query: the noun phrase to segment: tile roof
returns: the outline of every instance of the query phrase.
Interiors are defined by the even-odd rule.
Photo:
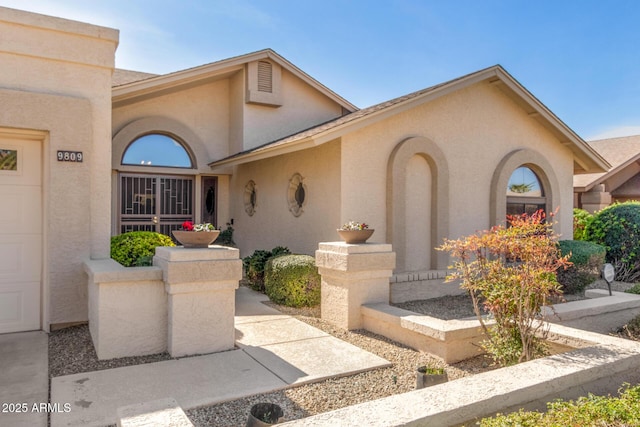
[[[601,182],[609,176],[616,173],[630,161],[640,158],[640,135],[622,137],[590,141],[586,142],[611,164],[611,169],[604,173],[594,173],[574,176],[574,187],[584,187],[587,191],[596,184]]]
[[[250,53],[236,56],[161,75],[156,75],[124,70],[118,70],[118,77],[114,72],[114,100],[121,100],[125,97],[130,97],[141,90],[147,93],[155,89],[164,90],[169,85],[178,85],[182,83],[190,84],[199,79],[208,79],[214,73],[234,72],[236,67],[242,66],[249,62],[266,58],[274,61],[336,102],[349,111],[357,110],[357,107],[303,71],[273,50],[268,48]]]
[[[252,149],[246,150],[213,162],[214,163],[225,161],[244,156],[250,153],[255,153],[306,139],[366,117],[427,94],[434,91],[439,88],[452,84],[456,82],[484,72],[498,66],[493,66],[485,69],[474,72],[449,81],[445,82],[420,90],[365,108],[356,111],[331,120],[277,140],[268,142]]]
[[[134,82],[143,80],[158,76],[155,74],[147,73],[130,70],[120,69],[115,68],[112,78],[112,87],[115,87]]]

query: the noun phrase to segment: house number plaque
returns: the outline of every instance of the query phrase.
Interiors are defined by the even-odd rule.
[[[82,162],[83,160],[83,152],[73,151],[59,151],[61,150],[57,151],[57,159],[58,161],[69,162]]]

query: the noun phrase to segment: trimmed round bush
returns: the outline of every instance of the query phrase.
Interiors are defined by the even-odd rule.
[[[563,293],[570,294],[581,293],[586,286],[598,279],[605,259],[606,249],[602,246],[591,242],[576,240],[563,240],[558,242],[560,251],[562,256],[571,254],[569,261],[574,264],[566,269],[560,268],[557,272],[557,280],[562,286]]]
[[[320,303],[320,286],[321,280],[316,267],[314,258],[308,255],[283,255],[271,259],[267,262],[265,270],[265,293],[275,303],[293,307],[312,306],[316,305]]]
[[[573,240],[585,240],[585,231],[586,227],[593,219],[593,215],[587,211],[583,209],[577,208],[573,208]]]
[[[251,288],[256,291],[264,293],[265,289],[264,281],[265,267],[268,260],[274,257],[291,253],[287,247],[277,246],[270,251],[262,250],[256,250],[252,255],[248,256],[243,259],[243,264],[246,278]]]
[[[155,253],[155,248],[159,246],[176,246],[170,237],[159,233],[146,231],[134,231],[111,237],[111,247],[110,254],[112,259],[127,267],[134,266],[148,266],[152,265],[152,259]]]
[[[588,223],[585,229],[585,236],[586,240],[602,245],[607,249],[606,261],[615,265],[617,275],[616,280],[623,281],[633,281],[640,271],[640,202],[632,201],[608,206],[595,214],[593,220]]]

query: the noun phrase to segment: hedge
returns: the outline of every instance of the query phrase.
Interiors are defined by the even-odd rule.
[[[291,307],[312,306],[316,305],[320,303],[320,286],[321,280],[316,267],[314,258],[308,255],[284,255],[270,259],[267,263],[265,270],[265,293],[273,302]]]
[[[251,255],[243,258],[243,265],[246,278],[251,288],[260,292],[265,292],[264,283],[264,272],[267,261],[274,257],[291,253],[287,247],[277,246],[270,251],[262,250],[257,250]]]
[[[600,244],[606,248],[606,261],[613,264],[616,269],[617,275],[616,280],[629,282],[633,282],[640,277],[640,202],[633,201],[611,205],[605,208],[595,214],[593,219],[585,227],[585,239],[594,243]]]
[[[577,208],[573,208],[573,240],[585,240],[585,230],[587,226],[593,219],[593,215],[587,211],[583,209]]]
[[[561,254],[564,255],[571,254],[569,261],[574,264],[566,270],[562,268],[557,271],[557,280],[562,285],[564,294],[573,294],[582,292],[586,286],[598,279],[605,259],[606,251],[603,246],[591,242],[576,240],[563,240],[558,242]]]
[[[171,238],[165,235],[159,233],[147,231],[134,231],[111,237],[111,244],[110,255],[112,259],[127,267],[132,266],[148,266],[152,265],[152,259],[155,254],[155,248],[159,246],[175,246]]]
[[[640,426],[640,384],[630,388],[628,384],[621,389],[618,397],[589,395],[585,397],[581,397],[575,401],[565,401],[559,400],[548,404],[547,412],[543,413],[536,411],[526,411],[522,410],[508,415],[499,414],[495,417],[482,419],[478,424],[482,427],[504,427],[508,426],[531,427],[548,427],[565,426],[598,427],[602,426],[613,427]]]

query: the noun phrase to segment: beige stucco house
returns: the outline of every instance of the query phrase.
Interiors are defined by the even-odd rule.
[[[168,233],[187,219],[212,222],[223,228],[230,222],[242,256],[282,244],[299,253],[313,253],[319,242],[337,240],[336,228],[348,220],[365,221],[376,229],[372,241],[391,243],[398,256],[394,280],[428,289],[439,286],[448,261],[444,254],[433,249],[446,237],[456,237],[503,222],[507,212],[528,211],[542,207],[549,211],[559,208],[557,231],[572,236],[573,174],[606,172],[608,163],[499,65],[361,110],[269,49],[165,75],[156,75],[114,69],[114,54],[119,38],[116,30],[0,7],[0,284],[0,332],[37,329],[87,320],[86,276],[82,268],[83,260],[109,257],[109,236],[131,230],[146,229]]]
[[[605,172],[576,175],[574,179],[574,206],[582,208],[592,213],[616,202],[623,202],[631,200],[640,200],[640,135],[591,141],[587,142],[611,164],[611,168]]]

